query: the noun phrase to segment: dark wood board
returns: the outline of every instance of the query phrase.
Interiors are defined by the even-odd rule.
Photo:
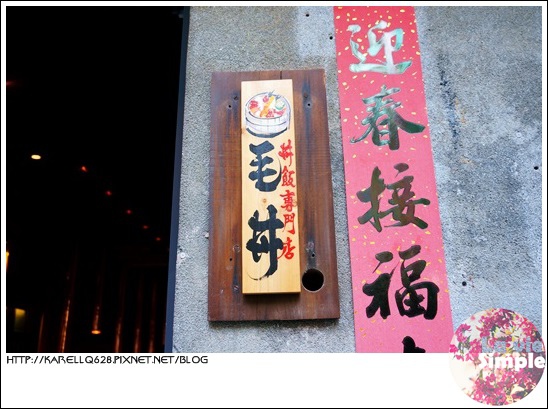
[[[217,72],[212,74],[211,89],[210,199],[208,319],[214,321],[328,319],[339,318],[340,314],[336,257],[333,200],[325,83],[325,72],[320,69],[308,70],[247,72]],[[284,79],[293,79],[294,117],[296,141],[299,208],[299,217],[301,276],[311,269],[321,271],[324,279],[323,287],[315,292],[303,288],[300,294],[243,295],[241,291],[241,251],[246,251],[242,244],[241,187],[241,103],[245,103],[240,98],[241,81]]]

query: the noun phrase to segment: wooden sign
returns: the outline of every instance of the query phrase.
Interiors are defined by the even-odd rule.
[[[334,7],[341,121],[346,184],[348,224],[353,290],[356,348],[358,352],[447,352],[453,332],[440,220],[421,67],[419,44],[413,7],[351,7]]]
[[[339,318],[339,305],[330,152],[324,70],[299,70],[295,71],[219,72],[213,74],[211,85],[210,196],[208,319],[212,321],[330,319]],[[268,117],[277,121],[262,121]]]
[[[244,247],[242,257],[242,290],[244,294],[273,293],[296,293],[301,291],[300,274],[299,239],[297,181],[296,167],[297,159],[294,126],[292,119],[293,92],[292,79],[264,81],[244,81],[241,85],[242,110],[241,114],[242,122],[241,149],[242,155],[242,234]]]

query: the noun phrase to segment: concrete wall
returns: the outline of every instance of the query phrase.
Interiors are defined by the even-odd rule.
[[[354,331],[342,147],[340,127],[335,44],[329,37],[334,34],[332,7],[193,7],[191,11],[182,160],[181,192],[173,341],[175,352],[354,352]],[[541,7],[417,7],[416,13],[439,198],[449,283],[455,328],[473,313],[492,307],[508,308],[525,315],[541,330],[541,47]],[[331,148],[341,319],[332,321],[208,323],[207,314],[210,82],[212,71],[238,71],[303,69],[324,68],[327,76],[328,117]]]

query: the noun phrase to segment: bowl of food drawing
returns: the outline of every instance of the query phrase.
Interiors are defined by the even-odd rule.
[[[258,94],[249,99],[245,106],[245,112],[246,128],[248,132],[255,136],[270,138],[279,135],[289,128],[290,120],[290,107],[286,98],[271,91]]]

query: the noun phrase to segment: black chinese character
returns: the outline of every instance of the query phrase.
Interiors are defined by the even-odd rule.
[[[416,346],[416,344],[413,338],[409,336],[407,336],[401,341],[404,346],[403,352],[406,353],[426,353],[425,349]]]
[[[255,211],[253,215],[248,222],[249,227],[253,230],[253,237],[247,242],[246,247],[253,254],[253,260],[257,263],[261,258],[263,252],[269,254],[270,265],[266,273],[258,279],[251,277],[256,280],[260,280],[273,274],[277,271],[278,266],[277,249],[282,250],[284,246],[282,240],[276,237],[276,230],[284,228],[283,222],[276,218],[277,210],[272,204],[267,207],[269,218],[263,221],[259,221],[259,212]],[[268,237],[264,234],[268,230]]]
[[[411,184],[414,180],[414,176],[406,176],[401,180],[392,184],[385,185],[384,180],[380,178],[381,172],[376,166],[372,174],[370,187],[364,190],[357,192],[357,197],[364,203],[371,202],[371,208],[364,214],[357,219],[361,225],[370,222],[379,233],[383,229],[379,220],[391,214],[396,223],[386,227],[404,226],[411,223],[424,230],[428,225],[425,221],[415,216],[415,208],[417,204],[430,205],[430,200],[423,198],[415,200],[410,200],[416,195],[411,189]],[[386,189],[393,190],[392,197],[388,201],[393,207],[380,212],[380,196]]]
[[[391,279],[395,269],[395,267],[390,274],[384,273],[379,276],[372,284],[364,284],[363,291],[365,294],[374,297],[370,304],[366,309],[366,314],[368,318],[372,318],[380,307],[381,318],[386,319],[390,314],[390,309],[388,297],[388,293]],[[375,257],[380,262],[374,270],[375,272],[381,264],[391,261],[394,255],[390,252],[382,252],[375,255]]]
[[[425,319],[432,320],[437,314],[437,295],[439,291],[439,287],[433,282],[423,282],[416,284],[411,284],[420,279],[421,274],[426,266],[426,260],[417,260],[406,267],[404,262],[420,253],[421,246],[417,245],[413,245],[408,249],[398,253],[403,260],[400,269],[402,283],[403,287],[396,291],[395,297],[399,312],[403,316],[414,317],[419,315],[423,315]],[[421,305],[426,297],[416,292],[423,289],[427,290],[427,301],[426,308]],[[401,290],[405,288],[403,292]]]
[[[400,91],[399,88],[386,89],[386,85],[382,85],[380,93],[368,98],[362,99],[366,105],[375,104],[371,107],[367,107],[368,117],[362,120],[362,125],[366,125],[366,130],[360,137],[351,139],[350,142],[355,143],[364,139],[372,132],[372,142],[377,146],[388,145],[390,150],[397,150],[399,147],[399,137],[398,128],[410,133],[418,133],[424,130],[425,126],[408,121],[399,115],[396,109],[401,106],[401,102],[395,102],[390,98],[383,101],[385,97]],[[384,135],[388,135],[388,139],[383,139]]]
[[[402,287],[395,292],[395,298],[398,309],[401,316],[414,317],[423,315],[425,319],[430,320],[434,319],[437,314],[437,295],[439,291],[439,287],[433,282],[423,282],[412,284],[420,279],[422,273],[426,266],[426,260],[418,260],[406,266],[405,261],[417,256],[420,252],[422,246],[414,245],[407,250],[398,252],[401,259],[400,272]],[[363,289],[364,294],[374,297],[368,307],[366,307],[366,314],[368,318],[373,317],[380,308],[380,316],[385,320],[390,314],[390,308],[388,294],[391,280],[396,267],[389,273],[383,273],[371,284],[364,284]],[[376,254],[376,258],[379,262],[374,271],[378,269],[381,265],[392,260],[393,254],[387,251]],[[427,290],[426,308],[421,304],[426,298],[417,292],[419,290]]]
[[[249,173],[249,177],[252,181],[256,180],[255,187],[262,192],[271,192],[275,190],[281,179],[281,172],[269,168],[263,169],[266,165],[272,164],[273,160],[271,157],[267,156],[261,156],[274,149],[274,147],[270,142],[266,141],[258,145],[249,144],[250,151],[256,155],[256,159],[252,160],[250,163],[251,166],[256,166],[257,170]],[[278,172],[278,175],[275,179],[269,182],[264,181],[265,177],[276,175]]]

